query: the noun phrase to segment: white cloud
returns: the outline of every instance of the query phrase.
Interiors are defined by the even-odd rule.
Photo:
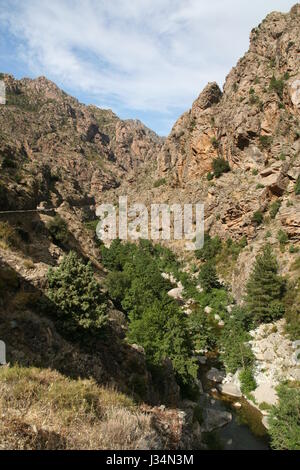
[[[287,0],[275,0],[244,2],[236,0],[109,0],[53,0],[49,2],[37,0],[0,0],[3,7],[0,19],[6,23],[10,31],[20,39],[20,48],[17,52],[33,74],[45,75],[81,96],[87,93],[97,105],[111,106],[116,112],[132,112],[132,118],[142,112],[156,114],[161,123],[167,122],[188,107],[208,81],[217,80],[221,86],[227,74],[236,61],[247,49],[250,30],[270,11],[275,9],[287,11],[294,2]]]

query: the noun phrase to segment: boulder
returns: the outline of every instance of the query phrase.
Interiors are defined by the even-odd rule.
[[[205,408],[203,411],[203,423],[201,427],[201,431],[206,432],[211,432],[216,429],[220,428],[231,422],[232,418],[232,414],[230,412],[215,410],[217,409]]]
[[[278,397],[273,385],[271,382],[266,382],[261,384],[257,387],[253,393],[253,395],[257,404],[266,403],[270,405],[274,405],[278,402]]]
[[[183,288],[179,287],[172,289],[169,292],[168,290],[168,295],[176,300],[182,300],[183,298],[182,296]]]
[[[270,429],[269,418],[268,416],[263,416],[262,421],[263,426],[268,430]]]
[[[207,305],[204,309],[204,311],[206,314],[210,314],[212,312],[212,308],[208,306]]]
[[[231,382],[232,383],[226,383],[218,385],[218,389],[220,392],[229,396],[238,398],[242,397],[242,394],[240,389],[235,383]]]
[[[225,373],[224,372],[219,370],[215,368],[211,368],[207,373],[206,376],[208,379],[214,382],[222,382],[225,377]]]
[[[205,365],[207,361],[207,358],[204,356],[198,356],[198,360],[201,365]]]

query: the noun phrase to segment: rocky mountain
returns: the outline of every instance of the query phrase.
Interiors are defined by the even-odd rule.
[[[149,367],[143,348],[124,341],[129,319],[109,300],[109,332],[106,338],[80,340],[64,333],[51,316],[40,307],[45,304],[48,268],[57,266],[70,249],[92,262],[95,278],[102,283],[107,277],[94,231],[96,205],[104,201],[117,203],[119,195],[128,195],[129,202],[158,203],[188,203],[203,202],[205,206],[205,229],[212,237],[218,235],[222,242],[242,243],[236,257],[230,256],[216,261],[217,273],[232,295],[232,301],[241,304],[247,282],[257,255],[266,241],[270,243],[278,261],[280,273],[292,281],[290,304],[299,300],[300,198],[300,5],[296,4],[288,14],[272,13],[251,33],[249,50],[228,75],[222,91],[216,83],[208,84],[187,112],[180,117],[166,139],[161,138],[138,121],[122,121],[111,111],[81,104],[44,77],[18,80],[7,74],[0,74],[6,85],[7,102],[0,109],[0,338],[5,338],[9,346],[9,362],[25,367],[35,366],[24,378],[19,370],[0,372],[1,395],[8,398],[21,376],[29,391],[39,384],[41,401],[30,415],[31,402],[16,396],[4,406],[4,419],[0,424],[0,433],[8,437],[0,446],[24,448],[69,448],[73,445],[94,448],[100,443],[95,436],[104,435],[120,422],[123,432],[127,422],[133,437],[129,443],[123,436],[113,445],[130,448],[202,448],[197,405],[189,401],[182,402],[171,361],[166,360],[158,383]],[[82,387],[89,396],[105,394],[105,390],[96,387],[108,387],[115,400],[113,419],[109,413],[110,403],[102,416],[91,417],[85,433],[94,436],[91,442],[76,435],[76,430],[57,420],[57,405],[54,401],[53,427],[46,429],[42,420],[36,425],[36,416],[43,413],[43,400],[54,400],[49,391],[55,381],[72,394],[73,387]],[[274,333],[272,324],[266,333],[261,329],[253,333],[253,346],[257,360],[270,369],[268,379],[285,368],[293,378],[293,365],[278,346],[284,340],[284,326],[281,320]],[[181,240],[168,244],[185,264],[186,273],[200,269],[201,263],[194,254],[185,252]],[[112,393],[117,390],[145,402],[132,405]],[[74,437],[72,444],[65,437],[67,428]],[[269,334],[277,351],[266,345]],[[55,237],[55,230],[62,230],[61,239]],[[192,300],[185,308],[191,313]],[[86,420],[88,416],[79,414],[78,419]],[[286,339],[290,352],[293,343]],[[91,382],[77,383],[78,379]],[[21,421],[25,412],[27,421]]]
[[[111,192],[119,194],[124,193],[149,205],[153,202],[171,202],[190,203],[203,202],[205,206],[205,229],[212,235],[239,240],[245,236],[251,247],[242,253],[236,267],[236,274],[232,271],[226,280],[231,283],[236,297],[240,298],[256,254],[265,240],[266,235],[271,232],[270,241],[278,252],[283,272],[288,272],[294,257],[280,252],[277,237],[278,231],[283,230],[288,236],[290,244],[298,245],[300,241],[300,201],[295,192],[295,185],[300,172],[300,96],[299,25],[300,7],[297,3],[288,14],[272,12],[251,32],[249,50],[228,75],[222,91],[216,83],[209,83],[194,102],[191,109],[179,118],[163,145],[158,156],[156,172],[151,178],[137,179],[135,186],[124,183],[121,188]],[[219,158],[224,159],[231,170],[213,178],[213,162]],[[261,225],[255,221],[255,213],[262,214],[267,223]],[[275,218],[270,216],[271,208],[278,203],[278,212]],[[173,241],[173,247],[182,253],[182,245]],[[160,187],[154,187],[153,180],[161,182]]]
[[[2,75],[6,88],[6,105],[0,107],[2,174],[1,208],[34,208],[42,201],[46,201],[50,205],[56,207],[64,200],[74,205],[90,205],[101,199],[101,193],[119,185],[121,180],[128,178],[131,173],[144,163],[152,160],[162,146],[162,139],[138,121],[121,121],[111,110],[102,110],[94,106],[85,106],[59,89],[55,84],[43,77],[33,80],[28,79],[16,80],[10,75]]]

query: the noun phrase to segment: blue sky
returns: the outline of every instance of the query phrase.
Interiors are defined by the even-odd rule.
[[[0,0],[0,71],[11,73],[18,78],[44,75],[84,103],[110,108],[122,118],[137,118],[161,135],[167,135],[176,119],[189,108],[208,81],[217,81],[221,87],[229,71],[248,48],[250,30],[259,24],[266,14],[274,10],[287,12],[297,0],[253,0],[249,2],[238,0],[33,0]]]

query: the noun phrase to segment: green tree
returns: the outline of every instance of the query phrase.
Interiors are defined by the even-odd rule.
[[[188,323],[189,329],[193,344],[195,350],[212,350],[216,345],[216,340],[214,332],[212,327],[209,323],[207,315],[202,309],[198,308],[199,309],[194,310],[188,318]]]
[[[271,409],[269,420],[270,427],[269,432],[271,439],[271,444],[274,449],[279,450],[300,450],[300,388],[292,388],[284,384],[278,387],[279,404],[275,406]]]
[[[281,307],[281,303],[285,290],[285,282],[282,277],[278,275],[278,264],[269,244],[268,243],[257,257],[254,267],[247,285],[247,290],[246,303],[249,311],[253,316],[255,324],[263,323],[277,319],[283,315],[284,311],[283,307]]]
[[[90,263],[85,264],[77,255],[75,252],[71,252],[64,257],[60,265],[57,269],[50,268],[48,272],[48,297],[57,306],[57,313],[61,319],[64,327],[68,330],[72,331],[80,328],[85,329],[98,330],[102,328],[106,322],[107,318],[106,313],[107,307],[107,303],[104,296],[101,292],[99,283],[95,280],[92,267]]]
[[[246,329],[249,325],[249,319],[245,310],[237,307],[232,312],[231,317],[226,322],[219,339],[221,355],[226,367],[229,372],[234,373],[240,368],[244,369],[251,369],[255,358],[248,342],[251,338]]]
[[[199,280],[201,284],[201,286],[204,290],[205,292],[209,292],[213,289],[215,288],[219,288],[220,286],[216,272],[216,269],[212,261],[206,261],[201,268],[199,275]]]
[[[131,342],[141,344],[144,348],[149,362],[154,365],[160,365],[164,359],[169,358],[172,362],[175,371],[180,383],[187,384],[196,378],[197,368],[195,361],[192,357],[192,346],[187,328],[186,318],[172,301],[166,299],[165,302],[156,301],[146,308],[140,318],[131,318],[128,337]]]

